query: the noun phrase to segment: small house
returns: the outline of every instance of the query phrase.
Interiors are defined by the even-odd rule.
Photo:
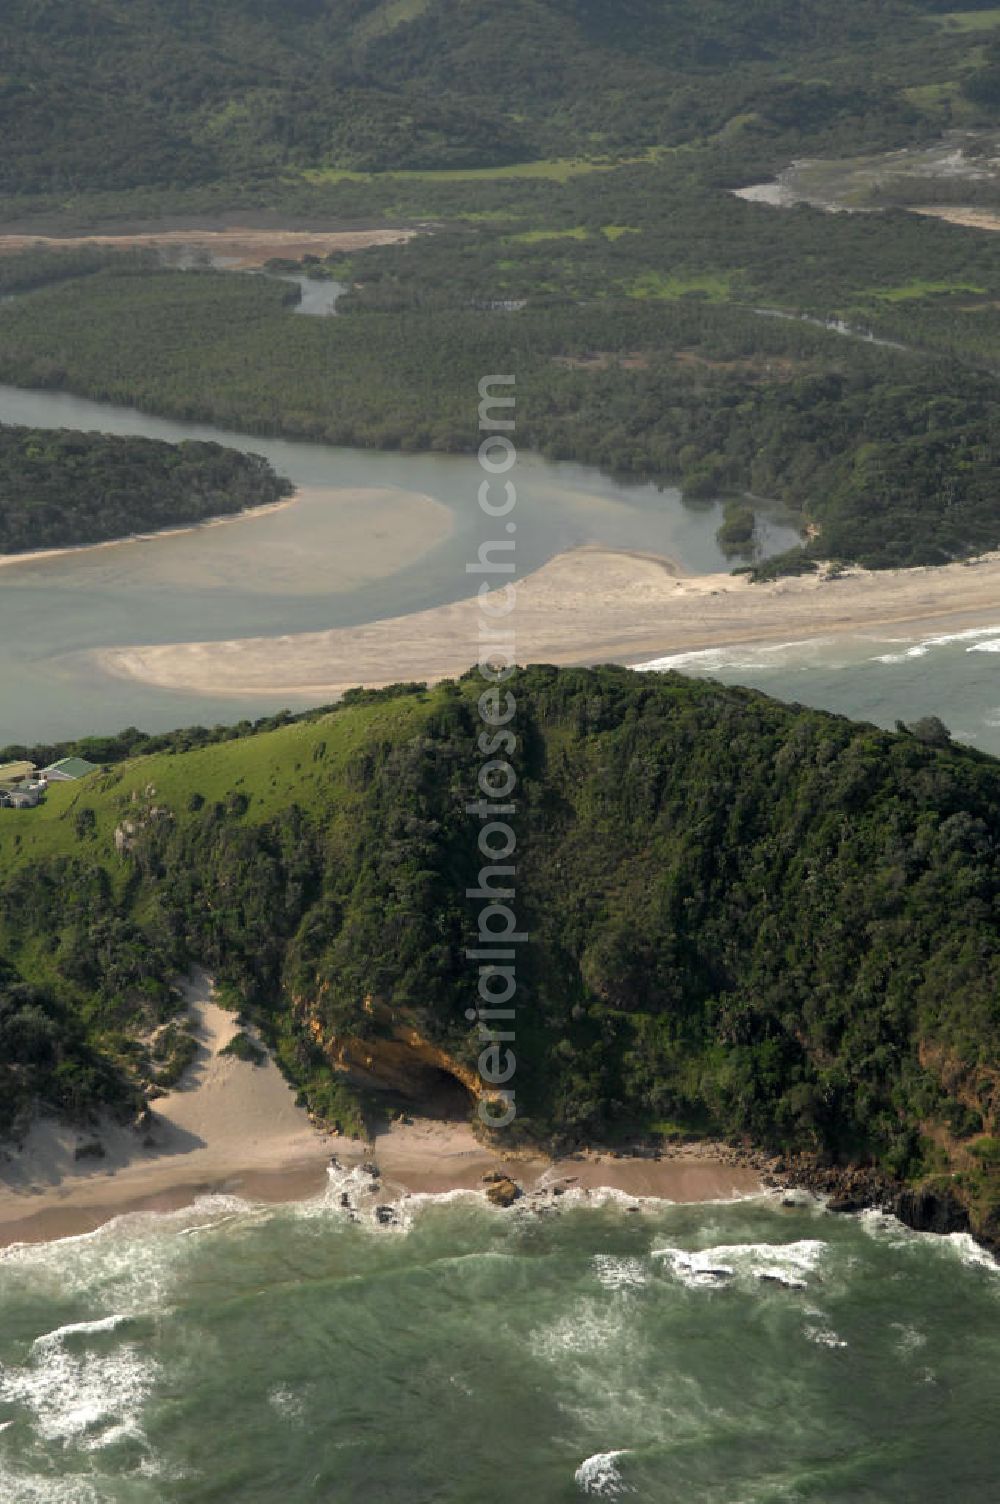
[[[8,807],[15,809],[27,809],[37,807],[40,802],[41,790],[39,785],[15,788],[9,791],[6,796]]]
[[[96,770],[98,766],[82,758],[73,756],[60,759],[42,771],[41,776],[51,782],[74,781],[83,777]]]
[[[6,788],[27,781],[35,775],[35,765],[29,761],[17,761],[0,766],[0,786]]]

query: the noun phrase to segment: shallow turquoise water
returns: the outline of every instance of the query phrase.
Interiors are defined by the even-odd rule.
[[[612,1198],[544,1215],[496,1212],[471,1195],[403,1202],[399,1227],[350,1222],[334,1185],[325,1199],[273,1209],[216,1197],[169,1216],[132,1215],[86,1237],[8,1251],[0,1260],[0,1496],[6,1501],[323,1501],[334,1504],[557,1504],[591,1497],[644,1499],[652,1504],[935,1503],[992,1499],[1000,1492],[994,1433],[1000,1359],[1000,1271],[967,1239],[917,1236],[884,1217],[835,1218],[811,1202],[789,1209],[764,1201],[682,1207]]]

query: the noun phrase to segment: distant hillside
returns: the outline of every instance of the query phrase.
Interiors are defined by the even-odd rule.
[[[265,459],[210,443],[188,442],[175,445],[150,439],[0,425],[0,554],[90,544],[143,532],[181,526],[277,501],[292,491],[289,483],[278,477]]]
[[[515,1031],[521,1131],[571,1141],[687,1131],[810,1151],[837,1163],[870,1163],[916,1181],[953,1172],[984,1234],[1000,1235],[997,1067],[1000,1038],[1000,765],[982,755],[776,703],[759,694],[676,677],[530,668],[511,681],[517,700],[516,917],[531,939],[520,951]],[[147,1041],[174,1011],[167,979],[197,959],[273,1038],[284,1066],[319,1113],[350,1124],[373,1081],[421,1096],[441,1067],[473,1087],[479,1043],[466,1018],[477,984],[466,950],[475,939],[478,909],[464,894],[479,884],[478,819],[464,812],[479,775],[478,677],[436,689],[360,694],[329,715],[189,751],[150,755],[53,790],[39,811],[0,811],[0,939],[10,964],[0,1009],[0,1086],[8,1120],[36,1100],[77,1111],[100,1100],[128,1104],[156,1072]]]
[[[4,8],[4,51],[0,90],[0,193],[38,193],[275,179],[281,172],[328,166],[365,169],[489,166],[573,151],[612,152],[695,138],[754,111],[779,130],[789,123],[805,133],[864,116],[890,130],[918,119],[906,85],[921,83],[920,54],[947,68],[954,50],[949,33],[932,25],[927,0],[809,0],[509,0],[501,6],[476,0],[145,0],[10,0]],[[981,112],[994,108],[986,84],[974,98]]]

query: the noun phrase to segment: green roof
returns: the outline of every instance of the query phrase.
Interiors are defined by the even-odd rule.
[[[44,770],[47,773],[59,773],[69,778],[75,779],[97,770],[97,765],[78,757],[67,757],[57,761]]]

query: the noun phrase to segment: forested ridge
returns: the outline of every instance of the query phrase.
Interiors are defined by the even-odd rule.
[[[984,755],[778,703],[757,693],[667,675],[532,668],[516,675],[518,923],[533,936],[519,960],[517,1032],[519,1126],[530,1140],[574,1142],[687,1132],[812,1151],[832,1162],[868,1163],[913,1180],[953,1172],[984,1234],[999,1232],[996,1169],[1000,858],[1000,765]],[[478,675],[455,684],[355,695],[330,714],[268,732],[119,764],[81,784],[53,788],[43,809],[0,819],[0,924],[8,962],[1,1043],[7,1121],[40,1101],[67,1110],[116,1098],[127,1112],[151,1068],[141,1040],[172,1012],[168,979],[195,960],[213,968],[227,996],[259,1023],[314,1109],[351,1123],[357,1100],[324,1051],[346,1037],[376,1039],[394,1017],[469,1065],[479,1048],[464,1014],[476,984],[465,958],[479,912],[464,897],[478,879],[477,822],[464,811],[478,774]],[[386,1004],[384,1016],[363,1006],[372,995]]]
[[[43,548],[87,545],[143,532],[190,524],[277,501],[291,492],[291,484],[276,475],[266,460],[212,443],[187,441],[176,445],[143,438],[0,425],[0,552],[13,554]]]
[[[907,87],[923,81],[928,61],[952,80],[967,108],[988,115],[996,105],[989,62],[935,23],[935,0],[855,0],[847,7],[830,0],[739,0],[628,0],[513,0],[501,7],[454,0],[205,0],[195,7],[178,0],[11,0],[6,7],[0,122],[5,144],[0,190],[15,193],[263,181],[315,167],[369,170],[494,166],[572,151],[615,152],[689,140],[755,114],[773,131],[806,127],[816,135],[865,122],[890,140],[920,115]]]

